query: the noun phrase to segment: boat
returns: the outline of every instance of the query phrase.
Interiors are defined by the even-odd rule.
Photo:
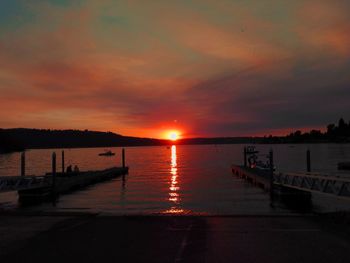
[[[268,172],[271,168],[269,164],[267,163],[261,162],[263,161],[258,160],[255,165],[255,168],[262,170],[268,170]],[[276,167],[274,165],[273,167],[273,171],[276,171]]]
[[[259,151],[255,149],[257,148],[254,146],[247,146],[245,149],[247,155],[254,155],[259,153]]]
[[[107,151],[106,151],[103,153],[99,153],[99,156],[113,156],[116,154],[109,150]]]

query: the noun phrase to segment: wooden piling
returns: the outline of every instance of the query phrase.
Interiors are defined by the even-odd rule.
[[[273,150],[271,149],[269,153],[269,157],[270,171],[270,197],[273,197],[273,192],[274,176],[274,165]]]
[[[21,157],[21,176],[25,176],[25,152],[22,152]]]
[[[311,154],[309,149],[308,148],[306,156],[307,160],[307,172],[311,172]]]
[[[125,168],[125,150],[123,147],[122,152],[122,167]]]
[[[63,149],[62,151],[62,173],[66,172],[65,171],[65,154]]]
[[[247,167],[247,149],[248,148],[244,147],[244,167]]]
[[[56,188],[56,154],[54,151],[52,154],[52,191],[51,189],[52,193],[53,202],[55,202]]]

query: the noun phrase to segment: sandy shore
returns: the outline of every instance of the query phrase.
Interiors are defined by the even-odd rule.
[[[30,215],[8,214],[0,215],[0,250],[1,262],[105,262],[246,262],[350,262],[350,233],[348,224],[338,224],[336,217],[302,216],[229,216],[222,217],[184,216],[103,216],[97,214],[79,213],[59,213],[53,214]]]

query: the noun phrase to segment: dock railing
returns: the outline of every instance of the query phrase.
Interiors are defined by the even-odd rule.
[[[279,173],[275,173],[273,153],[272,148],[268,155],[268,162],[263,169],[259,169],[257,162],[257,153],[260,153],[254,147],[250,146],[251,147],[244,147],[244,165],[240,166],[234,165],[231,170],[237,175],[246,179],[254,183],[262,186],[272,194],[274,193],[274,188],[278,187],[280,189],[284,187],[286,189],[294,189],[310,193],[312,192],[342,197],[349,199],[350,197],[350,179],[318,173],[311,173],[311,157],[310,150],[307,148],[306,157],[306,172],[296,173],[295,172]],[[252,164],[249,160],[249,157],[256,162]]]

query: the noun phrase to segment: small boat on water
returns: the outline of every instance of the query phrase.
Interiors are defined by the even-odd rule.
[[[107,151],[106,151],[103,153],[99,153],[99,156],[113,156],[116,154],[109,150]]]

